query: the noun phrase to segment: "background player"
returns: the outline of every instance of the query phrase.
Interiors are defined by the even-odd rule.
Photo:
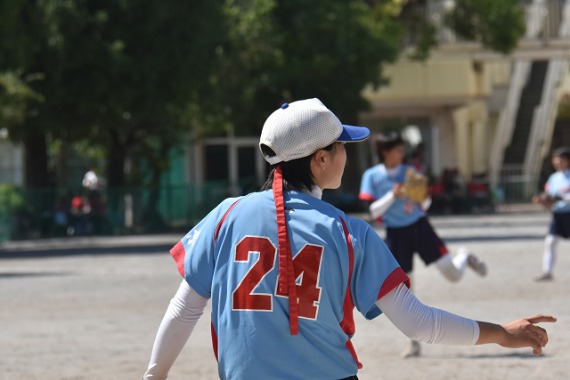
[[[423,205],[406,197],[404,190],[404,185],[407,170],[414,169],[411,165],[404,164],[405,150],[404,141],[399,134],[394,133],[387,136],[379,133],[375,138],[375,146],[380,163],[368,169],[363,173],[359,197],[361,200],[369,202],[369,212],[374,219],[381,218],[386,228],[386,243],[401,267],[409,275],[413,269],[413,256],[417,252],[426,265],[434,263],[446,279],[454,283],[461,279],[467,265],[481,276],[485,276],[487,271],[485,263],[465,248],[460,249],[455,256],[450,255],[448,249],[433,229],[424,210],[429,207],[429,198]],[[411,357],[420,355],[420,347],[417,341],[412,340],[409,347],[403,353],[403,357]]]
[[[360,364],[350,340],[355,331],[352,311],[355,306],[369,320],[383,313],[408,336],[434,343],[459,344],[496,343],[506,347],[532,347],[534,354],[540,354],[548,339],[547,332],[535,323],[556,320],[548,315],[524,318],[503,326],[475,321],[423,305],[406,287],[408,279],[380,238],[366,222],[350,217],[321,199],[322,189],[339,187],[346,162],[345,142],[360,141],[369,136],[369,129],[342,125],[336,116],[315,98],[284,105],[267,118],[260,139],[260,150],[273,168],[262,191],[223,201],[171,250],[184,279],[160,324],[145,379],[164,379],[192,331],[208,300],[212,300],[212,336],[221,379],[355,379]]]
[[[570,237],[570,148],[566,147],[562,147],[554,151],[552,155],[551,162],[556,172],[550,175],[545,185],[545,191],[541,194],[533,197],[533,202],[543,205],[552,212],[552,217],[548,233],[545,239],[545,246],[543,256],[543,273],[534,280],[539,281],[548,281],[554,279],[552,274],[556,256],[556,248],[559,238],[561,237],[566,239]]]

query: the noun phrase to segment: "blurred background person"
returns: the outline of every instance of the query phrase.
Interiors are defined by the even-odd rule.
[[[570,148],[566,147],[562,147],[555,150],[552,155],[551,160],[552,165],[556,171],[549,176],[544,188],[544,192],[533,197],[533,203],[540,204],[552,212],[552,217],[547,235],[545,239],[545,243],[543,255],[542,274],[535,279],[537,281],[548,281],[553,279],[553,269],[555,262],[557,244],[560,238],[568,239],[570,236]]]
[[[454,256],[450,255],[448,249],[432,227],[424,210],[428,207],[429,197],[423,206],[419,203],[407,198],[403,188],[407,170],[414,170],[412,166],[403,163],[405,155],[404,141],[400,135],[396,133],[388,135],[378,134],[375,143],[380,164],[373,166],[365,171],[362,177],[359,199],[369,202],[369,211],[374,220],[381,217],[386,227],[386,243],[389,248],[404,271],[410,276],[413,269],[413,256],[417,252],[426,265],[435,264],[445,278],[451,282],[457,282],[462,278],[466,267],[470,267],[481,276],[485,276],[487,272],[486,264],[479,258],[464,247]],[[417,341],[412,340],[408,349],[403,352],[403,357],[414,357],[420,355],[420,347]]]

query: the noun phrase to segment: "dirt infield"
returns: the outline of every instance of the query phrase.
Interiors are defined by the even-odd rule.
[[[112,379],[138,379],[144,371],[157,327],[170,298],[177,289],[180,279],[173,261],[165,250],[182,236],[72,240],[18,244],[0,247],[0,320],[3,324],[0,339],[0,378],[13,380]],[[539,273],[543,240],[549,216],[545,212],[527,211],[478,216],[432,218],[434,225],[453,251],[462,245],[472,249],[489,263],[489,275],[484,280],[470,271],[459,284],[448,284],[435,269],[416,261],[415,292],[425,303],[477,319],[503,322],[540,312],[557,315],[559,323],[548,326],[552,339],[543,356],[534,358],[528,350],[514,350],[491,346],[478,347],[422,346],[424,356],[414,359],[400,359],[400,352],[407,346],[407,339],[383,317],[368,322],[357,314],[357,332],[353,342],[364,368],[359,373],[360,379],[433,379],[496,380],[537,378],[546,380],[567,378],[570,367],[570,241],[561,241],[554,282],[536,283],[531,279]],[[217,379],[216,365],[211,348],[209,318],[207,314],[200,321],[186,347],[171,372],[170,379]]]

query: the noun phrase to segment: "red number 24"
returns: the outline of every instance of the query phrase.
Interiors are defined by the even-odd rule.
[[[254,293],[254,290],[268,273],[275,267],[276,249],[269,239],[264,237],[247,236],[236,246],[234,262],[248,262],[251,254],[258,253],[258,259],[246,274],[233,292],[232,305],[233,310],[273,311],[273,295],[266,293]],[[294,256],[293,261],[297,290],[299,309],[299,317],[316,320],[318,312],[318,302],[320,298],[321,290],[318,286],[323,247],[307,244]],[[286,296],[275,290],[275,296]]]

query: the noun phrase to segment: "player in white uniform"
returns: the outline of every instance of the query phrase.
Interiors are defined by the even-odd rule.
[[[532,347],[534,354],[540,354],[548,339],[547,332],[535,323],[556,320],[548,315],[520,319],[504,326],[472,320],[424,305],[407,289],[408,278],[375,231],[364,221],[350,217],[321,199],[322,189],[339,187],[346,162],[345,142],[361,141],[369,136],[369,129],[342,125],[336,116],[316,98],[283,105],[266,120],[260,139],[260,150],[273,168],[262,191],[224,201],[187,234],[171,251],[183,280],[168,308],[157,333],[145,379],[164,379],[184,345],[208,301],[212,302],[212,339],[221,379],[355,379],[360,363],[350,340],[355,331],[353,312],[354,307],[369,320],[383,313],[406,335],[432,343],[459,344],[497,343],[507,347]]]
[[[543,205],[552,212],[552,217],[548,233],[545,239],[545,244],[543,256],[543,273],[534,280],[539,281],[549,281],[553,279],[552,274],[556,256],[556,247],[560,238],[570,239],[570,148],[562,147],[553,152],[551,160],[552,164],[556,171],[555,173],[551,174],[545,185],[545,192],[533,198],[533,202]]]

